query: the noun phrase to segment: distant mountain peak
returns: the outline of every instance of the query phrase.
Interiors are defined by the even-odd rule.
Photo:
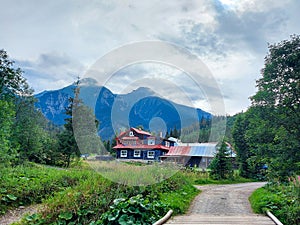
[[[96,79],[92,78],[82,78],[84,79],[80,79],[80,85],[89,86],[99,86],[98,83],[98,81]]]
[[[94,110],[96,118],[100,121],[99,134],[103,140],[107,140],[113,138],[115,134],[114,131],[126,126],[135,127],[140,125],[149,130],[154,118],[160,118],[168,131],[176,126],[177,129],[188,126],[203,117],[211,117],[210,114],[199,109],[177,104],[169,100],[159,96],[155,91],[147,87],[140,87],[126,94],[115,94],[105,87],[99,85],[95,79],[89,78],[85,78],[80,81],[81,88],[80,97],[87,106]],[[69,103],[68,99],[74,96],[74,84],[73,84],[58,90],[45,91],[36,95],[37,100],[36,107],[40,109],[47,118],[55,124],[59,125],[63,125],[66,117],[65,110]]]

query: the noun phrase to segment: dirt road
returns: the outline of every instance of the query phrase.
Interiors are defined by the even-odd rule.
[[[202,190],[202,193],[195,198],[189,210],[188,214],[199,214],[222,215],[249,215],[253,214],[248,198],[254,190],[265,185],[265,182],[255,182],[253,183],[234,184],[226,185],[211,185],[197,186],[198,189]]]
[[[269,218],[263,215],[258,215],[253,213],[248,200],[249,197],[254,190],[266,184],[261,182],[262,183],[250,183],[226,185],[212,185],[198,186],[196,187],[203,191],[194,200],[187,214],[180,216],[176,216],[169,220],[166,224],[175,225],[191,224],[198,225],[206,225],[210,224],[214,225],[218,224],[223,225],[272,225],[276,224]]]

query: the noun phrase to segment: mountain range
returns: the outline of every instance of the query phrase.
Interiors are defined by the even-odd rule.
[[[142,126],[145,130],[149,130],[156,133],[160,132],[164,133],[174,128],[179,129],[189,126],[199,121],[202,117],[209,118],[213,115],[202,110],[176,103],[161,97],[149,88],[141,87],[126,94],[113,94],[108,88],[97,85],[95,80],[88,78],[80,80],[80,97],[86,105],[90,107],[94,112],[96,117],[100,122],[98,133],[103,140],[107,140],[112,138],[124,128]],[[61,89],[42,92],[34,96],[37,98],[36,107],[41,110],[45,117],[57,125],[64,125],[66,116],[65,109],[68,106],[70,97],[74,97],[75,83]]]

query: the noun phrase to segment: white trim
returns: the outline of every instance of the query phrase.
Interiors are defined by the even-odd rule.
[[[165,144],[166,147],[170,147],[170,142],[168,141],[166,141]]]
[[[120,153],[120,157],[123,158],[127,158],[127,150],[121,150]]]
[[[147,158],[151,158],[151,159],[155,158],[155,151],[148,151],[147,154]],[[150,152],[151,154],[151,155],[149,154]],[[154,155],[152,155],[152,154],[153,154]]]
[[[134,150],[134,157],[141,157],[141,150]]]

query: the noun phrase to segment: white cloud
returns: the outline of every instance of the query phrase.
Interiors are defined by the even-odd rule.
[[[300,33],[298,10],[300,6],[300,2],[296,0],[279,1],[269,0],[217,0],[213,1],[201,0],[166,1],[155,0],[149,1],[127,0],[113,0],[109,1],[101,0],[60,0],[46,1],[24,0],[12,0],[1,3],[4,9],[0,15],[0,47],[5,49],[26,71],[25,75],[36,90],[59,88],[74,81],[77,75],[83,75],[86,68],[111,50],[130,42],[158,39],[174,43],[192,51],[203,59],[217,79],[225,97],[225,101],[231,113],[237,112],[249,105],[248,97],[255,91],[255,82],[263,65],[263,59],[267,52],[267,43],[273,43],[288,38],[290,34]],[[203,105],[203,99],[195,99],[194,89],[178,75],[178,79],[182,85],[187,88],[183,90],[193,97],[194,104]],[[147,68],[148,73],[156,73],[160,76],[167,69]],[[122,81],[128,82],[131,77],[127,74],[122,74]],[[116,83],[112,89],[120,89],[120,83]]]
[[[44,54],[46,53],[41,54],[38,58],[34,60],[20,61],[16,61],[17,66],[21,67],[24,72],[24,76],[29,82],[29,83],[36,93],[40,92],[44,90],[58,89],[62,87],[66,86],[72,83],[85,72],[85,67],[79,62],[75,59],[67,55],[56,52],[52,52]]]

